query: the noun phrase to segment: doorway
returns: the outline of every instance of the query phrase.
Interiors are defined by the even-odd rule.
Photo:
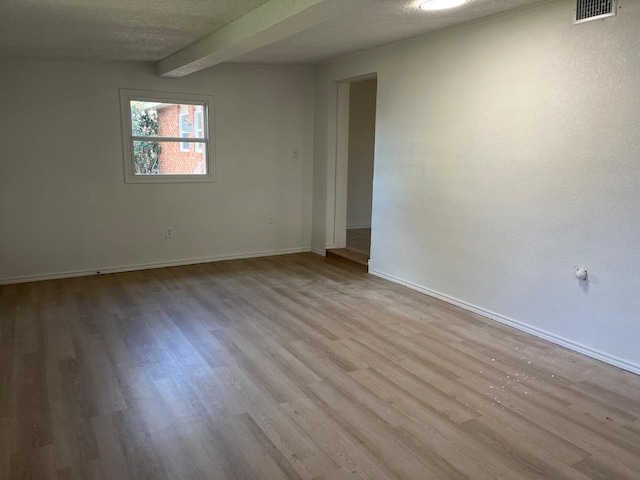
[[[336,160],[336,191],[335,244],[337,248],[329,251],[332,256],[337,255],[367,266],[371,250],[371,236],[376,113],[377,76],[367,77],[340,83],[338,87],[337,109]]]

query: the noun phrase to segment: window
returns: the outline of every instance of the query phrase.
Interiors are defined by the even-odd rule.
[[[180,138],[190,138],[193,131],[193,124],[190,117],[189,112],[189,105],[180,105],[179,123],[180,129]],[[182,152],[186,152],[190,151],[190,142],[180,142],[180,149]]]
[[[127,183],[201,182],[213,181],[213,170],[212,125],[213,97],[207,96],[140,91],[120,89],[125,179]]]
[[[204,113],[202,108],[196,106],[194,114],[194,123],[195,135],[196,137],[203,136],[204,128]],[[199,152],[203,151],[204,145],[196,142],[195,147],[195,151]]]

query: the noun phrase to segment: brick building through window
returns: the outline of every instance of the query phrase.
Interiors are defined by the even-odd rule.
[[[202,105],[175,104],[160,104],[152,107],[157,112],[158,124],[158,135],[165,137],[204,138],[204,111]],[[206,170],[205,148],[203,143],[183,142],[162,142],[162,152],[159,158],[159,169],[162,174],[205,174]]]

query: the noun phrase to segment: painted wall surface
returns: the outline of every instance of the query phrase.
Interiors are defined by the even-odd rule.
[[[308,67],[221,66],[180,79],[158,79],[152,64],[103,62],[21,61],[0,61],[0,153],[0,281],[84,271],[305,249],[310,248],[311,216],[313,109],[313,69]],[[206,94],[215,96],[215,127],[216,183],[179,184],[124,184],[118,88]],[[166,226],[173,226],[174,238],[165,240]],[[300,148],[300,159],[292,159],[292,147]]]
[[[374,273],[438,295],[507,322],[640,372],[640,255],[638,251],[640,235],[640,1],[621,0],[618,17],[574,26],[571,22],[574,1],[565,0],[432,34],[324,65],[316,77],[316,125],[313,247],[317,252],[331,236],[334,160],[331,149],[336,81],[377,71],[378,87],[371,269]],[[590,282],[581,284],[575,277],[575,265],[588,267]]]
[[[347,228],[370,226],[373,188],[373,174],[375,139],[375,121],[377,80],[376,78],[351,83],[350,88],[348,166]]]

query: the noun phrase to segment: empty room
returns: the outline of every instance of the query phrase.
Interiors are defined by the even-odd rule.
[[[0,479],[302,480],[639,480],[640,472],[640,0],[215,0],[165,1],[8,0],[0,4]]]

